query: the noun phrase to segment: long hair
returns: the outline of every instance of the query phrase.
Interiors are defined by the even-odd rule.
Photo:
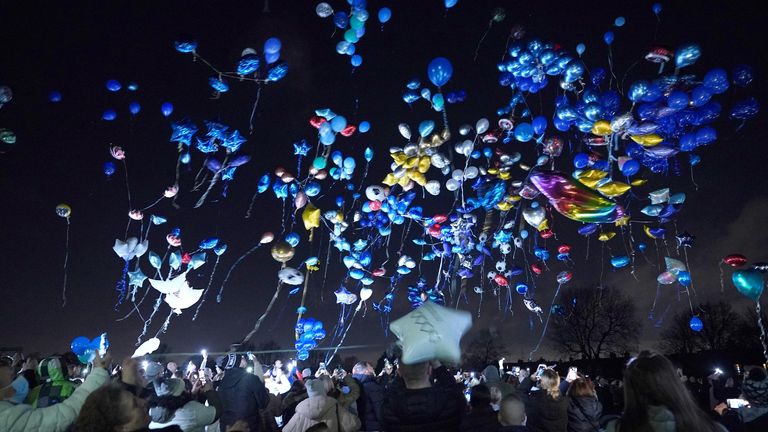
[[[545,369],[542,375],[540,380],[539,387],[543,390],[545,390],[552,399],[557,399],[561,396],[559,388],[560,382],[560,378],[556,371],[552,369]]]
[[[178,396],[167,395],[156,397],[153,401],[153,405],[155,405],[150,411],[152,420],[159,423],[167,423],[172,419],[178,409],[183,407],[193,399],[188,393],[183,393]]]
[[[489,387],[483,384],[479,384],[471,388],[470,393],[470,406],[473,408],[477,408],[490,407],[491,399],[491,395]]]
[[[116,383],[110,383],[91,393],[86,399],[74,424],[74,432],[105,432],[114,431],[120,426],[126,424],[129,420],[125,412],[120,409],[120,401],[124,393],[129,393]]]
[[[595,389],[593,383],[586,379],[582,378],[578,378],[569,384],[567,392],[567,396],[572,397],[596,397]]]
[[[686,388],[680,381],[671,362],[665,357],[659,354],[648,351],[642,351],[638,356],[629,362],[624,372],[624,392],[625,398],[624,411],[621,421],[621,432],[649,432],[653,430],[649,423],[648,412],[649,406],[661,406],[671,411],[674,416],[677,431],[717,432],[718,428],[698,406]]]

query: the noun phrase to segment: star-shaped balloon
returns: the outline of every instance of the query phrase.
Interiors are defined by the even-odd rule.
[[[128,282],[129,286],[134,286],[139,287],[143,286],[143,282],[147,279],[147,276],[142,272],[140,268],[137,268],[136,270],[127,273],[129,280]]]
[[[403,350],[402,361],[406,364],[412,364],[437,359],[451,363],[458,363],[461,359],[460,339],[471,328],[472,321],[470,312],[455,310],[440,306],[430,302],[425,302],[423,306],[418,308],[390,324],[390,328],[400,341]]]
[[[215,153],[218,149],[218,145],[214,142],[214,138],[208,138],[206,141],[198,137],[197,139],[196,148],[203,153]]]
[[[349,305],[355,303],[357,300],[357,295],[348,291],[345,287],[342,286],[334,293],[336,297],[336,303],[344,304]]]
[[[500,230],[494,233],[494,243],[498,245],[499,244],[501,244],[510,243],[512,236],[511,232],[506,230]]]
[[[689,248],[693,246],[695,240],[695,236],[693,236],[686,231],[685,231],[675,236],[678,244],[678,247],[687,247]]]
[[[302,140],[293,144],[294,148],[294,155],[302,157],[306,157],[311,149],[311,147],[304,138]]]
[[[234,130],[223,140],[222,145],[228,150],[233,153],[237,151],[241,146],[241,145],[248,140],[240,134],[238,130]]]
[[[222,141],[226,141],[226,135],[228,131],[228,127],[221,123],[210,121],[205,121],[205,123],[207,130],[206,136],[215,139]]]
[[[194,135],[198,130],[197,126],[188,119],[184,119],[184,120],[177,122],[172,123],[172,134],[170,140],[172,142],[177,142],[189,146]]]
[[[356,240],[353,245],[355,250],[356,251],[362,251],[368,244],[367,240],[361,239]]]

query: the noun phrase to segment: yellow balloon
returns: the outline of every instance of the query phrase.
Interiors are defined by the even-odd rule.
[[[395,177],[393,173],[388,173],[382,182],[384,184],[391,187],[392,186],[398,183],[398,179]]]
[[[405,154],[404,152],[400,151],[399,152],[391,153],[391,156],[394,161],[397,165],[403,165],[406,161],[408,158]]]
[[[625,183],[621,182],[612,181],[599,186],[597,189],[600,193],[610,198],[613,198],[622,195],[632,188],[631,186]]]
[[[641,186],[647,183],[647,179],[635,179],[631,181],[631,185],[634,186]]]
[[[598,182],[607,176],[607,174],[605,171],[597,170],[586,170],[581,172],[578,176],[578,180],[583,184],[588,187],[594,189]]]
[[[499,173],[498,178],[502,180],[507,180],[511,178],[511,173],[506,171],[504,172]]]
[[[72,210],[70,206],[66,204],[63,203],[56,206],[55,211],[58,216],[64,218],[69,218],[71,214]]]
[[[499,173],[499,169],[497,168],[489,168],[487,171],[489,175],[495,175]]]
[[[290,244],[285,241],[277,242],[271,249],[271,254],[274,259],[279,262],[284,263],[292,259],[295,254],[295,250]]]
[[[302,220],[304,224],[306,230],[311,230],[320,226],[320,221],[321,211],[310,203],[305,208],[302,214]]]
[[[637,143],[643,146],[648,147],[656,146],[663,141],[662,137],[656,134],[648,134],[644,135],[631,135],[631,139]]]
[[[597,120],[593,125],[591,132],[592,134],[602,136],[611,135],[612,131],[611,129],[610,122],[606,120]]]
[[[630,219],[629,216],[624,216],[617,218],[615,222],[615,226],[619,227],[628,225]]]
[[[502,202],[497,203],[496,208],[502,211],[508,211],[513,208],[514,205],[511,203],[504,201],[500,201]]]
[[[609,232],[604,232],[600,234],[598,238],[599,240],[600,241],[605,242],[613,238],[616,234],[616,233],[611,231]]]
[[[427,182],[427,180],[423,173],[420,172],[415,170],[409,170],[406,176],[421,186],[425,186]]]
[[[650,231],[650,227],[647,225],[646,224],[643,228],[644,231],[647,236],[652,239],[658,239],[658,237],[654,236]]]
[[[420,173],[426,173],[429,169],[431,166],[431,158],[428,156],[423,156],[419,158],[417,169]]]

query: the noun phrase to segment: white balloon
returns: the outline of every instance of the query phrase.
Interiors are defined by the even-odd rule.
[[[390,324],[390,328],[399,340],[402,346],[402,354],[401,361],[405,364],[413,364],[436,359],[451,363],[458,363],[461,359],[460,339],[471,328],[472,320],[470,312],[451,309],[426,301],[423,305]]]
[[[143,343],[137,348],[132,356],[134,358],[141,357],[152,353],[158,349],[160,345],[160,340],[155,337],[148,340]]]
[[[369,288],[365,287],[360,290],[360,296],[359,296],[361,301],[365,301],[369,299],[372,295],[373,294],[373,290]]]
[[[419,150],[419,146],[416,144],[409,144],[404,147],[404,153],[409,157],[413,157],[418,155]]]
[[[487,118],[482,118],[476,122],[476,129],[478,134],[481,134],[487,131],[489,126],[489,122]]]
[[[451,175],[453,180],[455,180],[458,182],[462,181],[464,177],[464,174],[462,170],[458,169],[457,169],[453,171]]]
[[[467,179],[473,179],[477,177],[479,173],[479,171],[477,167],[473,166],[469,166],[464,172],[464,177]]]
[[[542,206],[535,207],[537,208],[530,207],[523,209],[523,216],[526,221],[530,225],[535,228],[539,227],[544,220],[546,216],[546,212]]]
[[[462,136],[466,136],[471,130],[471,126],[467,124],[464,124],[459,127],[459,134]]]
[[[324,2],[320,3],[316,6],[316,13],[319,17],[323,18],[327,18],[333,14],[333,8],[328,3]]]
[[[411,138],[411,131],[409,126],[406,123],[402,123],[398,125],[398,128],[400,133],[405,139],[410,140]]]
[[[439,169],[443,169],[444,167],[448,166],[450,162],[446,156],[444,154],[440,153],[436,153],[431,156],[431,164],[434,166]]]
[[[368,200],[373,201],[383,201],[386,197],[386,192],[384,187],[379,185],[371,185],[366,188],[365,193]]]
[[[431,195],[435,196],[439,194],[440,192],[440,182],[436,180],[431,180],[426,183],[425,188],[427,192]]]
[[[291,285],[301,285],[304,281],[304,275],[298,270],[294,268],[290,267],[285,267],[278,272],[278,277],[280,281],[286,284]]]
[[[450,191],[455,191],[460,187],[460,183],[452,178],[446,181],[446,189]]]

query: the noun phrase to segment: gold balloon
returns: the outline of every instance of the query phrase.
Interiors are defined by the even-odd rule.
[[[632,135],[631,139],[637,143],[645,147],[650,147],[655,146],[662,142],[663,138],[656,134],[648,134],[644,135]]]
[[[595,135],[604,136],[611,135],[612,132],[610,124],[607,120],[599,120],[594,123],[592,128],[591,133]]]
[[[631,181],[631,185],[634,186],[641,186],[647,183],[647,179],[635,179]]]
[[[278,262],[283,263],[290,261],[294,257],[295,253],[295,249],[291,245],[285,241],[280,241],[273,246],[271,250],[271,254],[274,259]]]
[[[306,230],[311,230],[320,226],[320,219],[321,211],[310,203],[307,205],[302,214],[302,220],[304,224]]]
[[[627,217],[626,215],[616,219],[615,224],[615,226],[619,227],[628,225],[630,219],[628,215]]]
[[[622,195],[630,190],[631,186],[627,184],[622,182],[610,181],[597,188],[598,191],[605,196],[612,198]]]
[[[69,218],[72,210],[70,206],[62,203],[56,206],[55,211],[58,216],[64,218]]]
[[[594,170],[590,169],[582,172],[578,175],[578,179],[581,183],[590,188],[594,189],[598,182],[607,176],[607,172],[599,170]]]
[[[616,234],[616,233],[611,231],[609,232],[604,232],[600,234],[598,238],[599,240],[600,241],[605,242],[613,238]]]

